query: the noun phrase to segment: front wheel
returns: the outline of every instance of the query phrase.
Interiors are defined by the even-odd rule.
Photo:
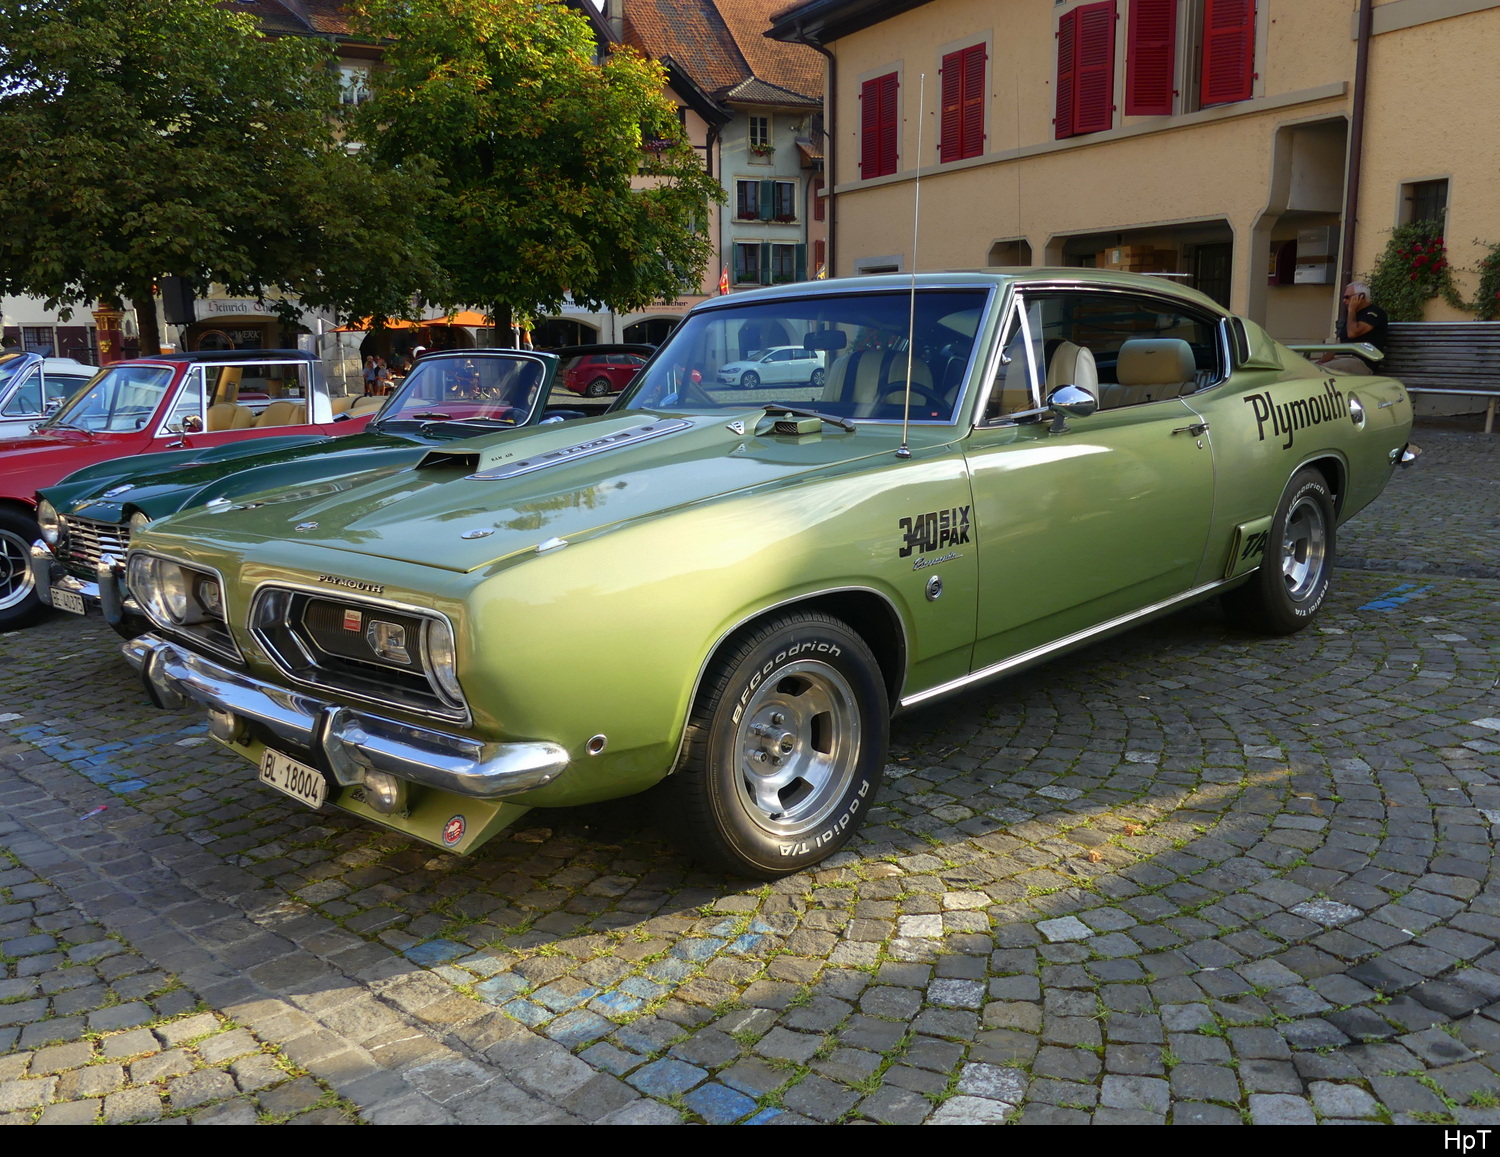
[[[30,544],[40,538],[40,529],[34,519],[10,510],[0,510],[0,631],[22,627],[41,615],[43,608],[35,590],[34,578],[30,566]]]
[[[1265,634],[1284,635],[1295,633],[1308,625],[1320,609],[1328,592],[1335,550],[1335,518],[1333,501],[1326,479],[1318,470],[1307,468],[1294,475],[1278,506],[1260,567],[1245,584],[1223,595],[1222,601],[1232,621]]]
[[[585,389],[586,396],[594,398],[604,397],[610,392],[611,384],[608,379],[601,377],[588,383]]]
[[[747,371],[742,376],[740,386],[745,389],[752,389],[758,387],[761,380],[758,374],[753,371]]]
[[[862,639],[843,622],[817,612],[779,616],[749,631],[717,658],[707,672],[689,721],[687,750],[680,771],[668,781],[671,823],[691,854],[731,874],[774,879],[816,864],[846,844],[872,806],[883,776],[888,734],[888,703],[879,665]]]
[[[810,386],[821,389],[824,386],[827,374],[823,368],[817,368],[812,371],[809,382]]]

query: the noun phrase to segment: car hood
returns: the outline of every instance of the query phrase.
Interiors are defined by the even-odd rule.
[[[113,461],[81,470],[39,492],[63,514],[114,522],[124,521],[127,509],[142,511],[154,520],[220,496],[236,496],[299,482],[303,468],[321,475],[351,473],[370,468],[396,449],[419,453],[427,444],[403,437],[364,433],[338,437],[305,435],[243,441],[195,450],[185,450]],[[368,467],[363,460],[372,455],[376,457]]]
[[[525,432],[505,439],[479,438],[429,451],[423,462],[373,481],[348,480],[348,485],[268,492],[226,508],[193,510],[149,530],[140,545],[149,547],[164,535],[248,554],[266,540],[279,540],[465,572],[537,550],[558,539],[572,540],[668,511],[730,494],[779,484],[802,475],[837,474],[871,455],[891,455],[900,443],[899,425],[863,425],[853,434],[825,424],[821,433],[798,436],[769,436],[770,422],[761,410],[702,415],[625,412]],[[912,446],[952,441],[954,427],[912,427]],[[644,440],[585,452],[578,448],[628,439],[634,431],[655,425],[666,429]]]

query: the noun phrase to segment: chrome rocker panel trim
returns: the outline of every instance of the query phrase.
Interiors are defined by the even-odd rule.
[[[954,680],[902,698],[898,704],[902,711],[935,698],[960,691],[973,685],[1035,664],[1058,653],[1084,644],[1166,613],[1173,609],[1208,596],[1217,589],[1237,584],[1249,575],[1239,575],[1232,579],[1211,582],[1133,612],[1128,613],[1047,644],[1026,651]]]
[[[474,798],[496,799],[533,790],[557,779],[571,764],[567,749],[550,742],[489,744],[338,706],[312,696],[262,682],[232,670],[152,633],[128,641],[121,649],[127,661],[140,672],[149,693],[159,706],[174,707],[191,699],[209,708],[211,733],[227,739],[238,727],[235,717],[254,722],[290,744],[323,753],[339,784],[361,784],[365,770],[381,771],[407,781]]]

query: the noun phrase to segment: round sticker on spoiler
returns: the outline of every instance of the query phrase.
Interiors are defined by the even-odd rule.
[[[463,839],[466,829],[466,823],[463,815],[455,815],[448,820],[443,828],[442,839],[444,844],[450,846],[455,845]]]

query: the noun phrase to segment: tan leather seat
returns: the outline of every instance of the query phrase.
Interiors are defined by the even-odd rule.
[[[356,399],[354,395],[335,396],[330,398],[331,404],[332,414],[336,417],[341,414],[347,413],[355,403]]]
[[[901,405],[904,399],[907,368],[907,352],[894,350],[864,350],[845,355],[836,360],[828,373],[822,397],[823,401],[851,403],[861,412],[885,404]],[[921,404],[921,395],[915,391],[925,390],[928,397],[932,396],[933,378],[924,360],[913,358],[911,369],[914,404]]]
[[[363,396],[354,401],[348,412],[353,417],[357,417],[377,411],[388,399],[384,396]]]
[[[1115,408],[1177,397],[1193,388],[1196,370],[1191,346],[1183,339],[1161,338],[1157,339],[1132,339],[1124,342],[1117,354],[1116,369],[1117,385],[1104,385],[1100,401],[1103,408]]]
[[[1048,365],[1043,396],[1044,400],[1056,389],[1065,385],[1073,385],[1088,391],[1098,400],[1100,393],[1100,387],[1094,354],[1089,349],[1064,340],[1053,352]]]
[[[250,428],[256,423],[255,413],[247,407],[235,403],[221,402],[210,406],[207,412],[206,432],[214,432]]]
[[[281,400],[270,403],[255,422],[256,428],[299,425],[306,424],[306,405],[285,400]]]

